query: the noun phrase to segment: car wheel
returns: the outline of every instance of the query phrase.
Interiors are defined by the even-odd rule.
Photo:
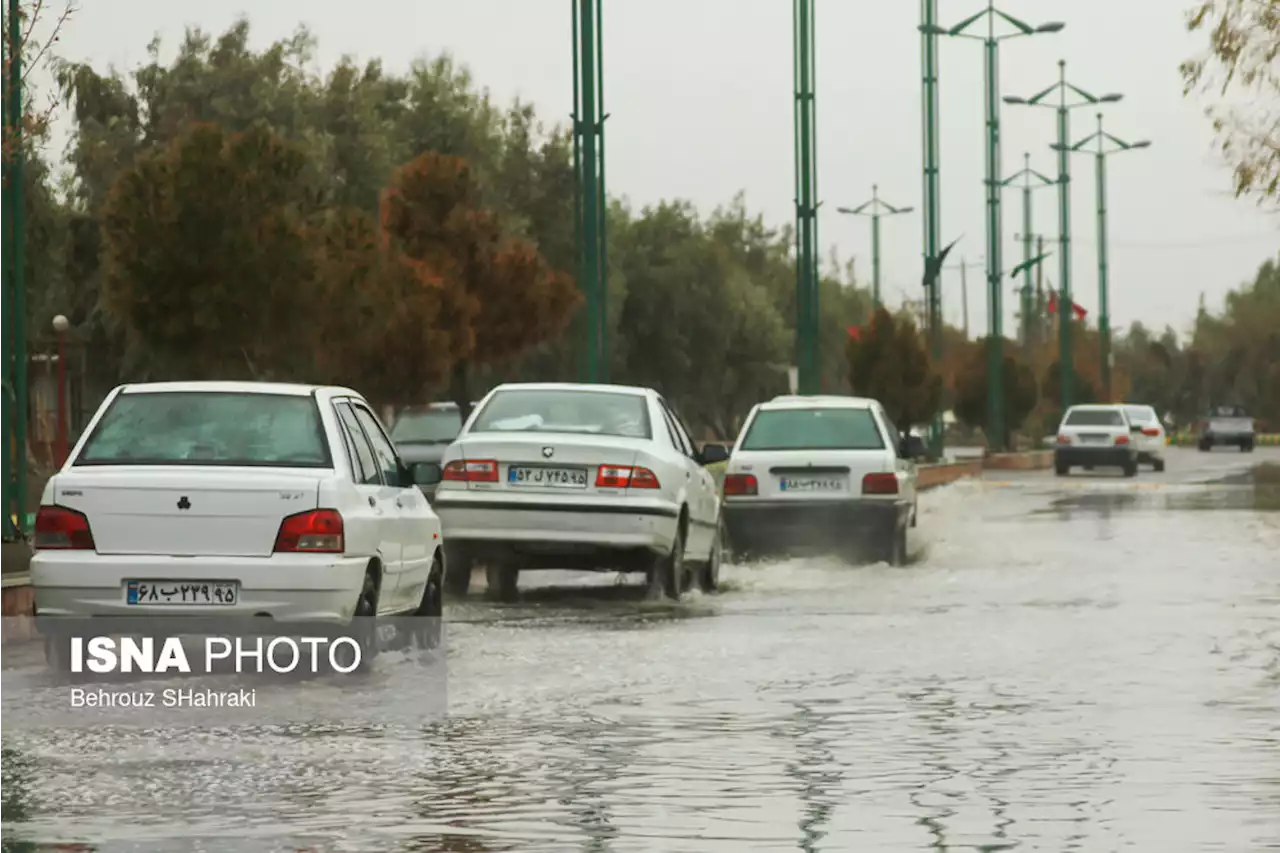
[[[1242,452],[1248,453],[1253,452],[1254,447],[1254,443],[1251,441],[1247,441],[1241,444],[1241,448]]]
[[[470,585],[474,562],[468,553],[461,546],[445,544],[445,565],[444,588],[451,596],[463,597],[467,595]]]
[[[724,556],[724,532],[723,525],[719,525],[714,536],[711,552],[707,561],[699,567],[699,584],[702,591],[708,593],[718,592],[718,584],[721,564]]]
[[[1205,441],[1201,441],[1198,445],[1199,450],[1202,452],[1206,452],[1210,451],[1212,446],[1210,442]]]
[[[497,562],[486,565],[486,579],[489,598],[503,602],[514,602],[518,597],[518,589],[519,567],[507,562]]]
[[[1136,476],[1138,472],[1138,465],[1136,461],[1130,461],[1123,466],[1123,475],[1127,478],[1131,478]]]
[[[686,570],[684,561],[685,543],[686,537],[683,523],[678,524],[670,554],[654,556],[647,572],[647,593],[650,600],[665,597],[676,601],[682,597]]]
[[[445,568],[437,552],[428,580],[418,607],[411,619],[411,628],[408,639],[409,643],[419,648],[430,650],[441,646],[443,631],[443,581]]]
[[[1158,473],[1163,473],[1165,470],[1165,464],[1164,460],[1160,459],[1156,459],[1153,463],[1153,470]]]
[[[900,567],[905,565],[907,561],[907,525],[900,525],[895,528],[887,545],[884,561],[894,567]]]
[[[1055,474],[1060,477],[1067,476],[1070,471],[1070,466],[1059,463],[1058,462],[1055,466]]]
[[[347,633],[359,647],[359,656],[349,644],[344,643],[333,650],[332,657],[335,666],[341,671],[349,671],[353,666],[364,671],[371,666],[378,653],[378,639],[377,620],[378,596],[377,582],[372,570],[366,574]]]
[[[910,526],[915,529],[918,525],[918,498],[913,504]]]
[[[44,654],[47,666],[54,671],[63,673],[71,671],[70,641],[69,637],[55,635],[44,638]]]

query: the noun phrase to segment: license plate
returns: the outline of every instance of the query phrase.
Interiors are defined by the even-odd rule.
[[[1109,436],[1105,434],[1081,434],[1081,438],[1083,443],[1098,444],[1108,442]]]
[[[128,581],[126,591],[126,600],[129,605],[222,606],[235,605],[238,600],[238,582],[204,582],[149,580],[145,581]]]
[[[804,491],[813,492],[831,492],[844,490],[844,480],[839,478],[796,478],[784,477],[779,480],[781,491],[796,492]]]
[[[520,486],[585,489],[587,485],[587,473],[585,469],[577,468],[562,468],[510,466],[508,470],[508,481],[510,485]]]

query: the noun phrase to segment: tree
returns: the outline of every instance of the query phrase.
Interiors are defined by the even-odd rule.
[[[969,426],[982,429],[987,435],[988,446],[1011,447],[1010,436],[1022,426],[1035,407],[1040,396],[1033,371],[1019,356],[1017,346],[1007,339],[1001,339],[1000,344],[1003,354],[1003,398],[1005,403],[1004,420],[1005,434],[997,437],[990,435],[988,419],[988,357],[992,338],[984,338],[969,346],[956,377],[955,400],[955,413],[958,419]]]
[[[504,234],[498,215],[480,207],[480,192],[468,162],[461,158],[429,151],[397,170],[381,201],[381,225],[391,248],[438,277],[442,326],[450,331],[450,395],[466,417],[471,407],[470,369],[475,365],[491,365],[510,360],[532,347],[559,335],[570,321],[581,297],[568,275],[551,268],[531,242]]]
[[[300,351],[294,336],[307,330],[298,319],[308,306],[298,297],[310,275],[311,251],[304,231],[306,188],[300,179],[308,165],[304,153],[262,129],[231,135],[213,125],[198,125],[162,152],[142,156],[117,179],[104,208],[102,222],[105,262],[102,302],[109,320],[119,329],[141,376],[198,378],[262,377],[286,372]]]
[[[931,420],[938,410],[942,396],[942,379],[932,365],[924,343],[913,322],[906,316],[896,318],[881,306],[873,316],[868,326],[857,336],[847,335],[848,376],[855,394],[878,399],[899,428],[904,430]]]
[[[20,128],[11,127],[8,107],[0,118],[3,125],[1,156],[5,164],[14,160],[19,140],[45,139],[57,100],[49,99],[43,104],[36,103],[34,88],[31,84],[31,74],[54,59],[53,50],[60,38],[65,25],[77,10],[73,2],[67,2],[55,16],[46,6],[45,0],[18,0],[17,9],[19,35],[16,52],[9,36],[8,4],[0,21],[0,39],[2,62],[0,70],[0,88],[3,92],[5,105],[16,93],[22,97],[22,116]],[[10,82],[12,59],[15,55],[21,59],[21,81],[18,93],[13,91]]]

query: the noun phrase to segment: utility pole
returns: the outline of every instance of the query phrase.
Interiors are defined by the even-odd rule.
[[[1103,126],[1103,114],[1097,113],[1097,131],[1074,144],[1070,150],[1077,153],[1090,143],[1096,141],[1097,145],[1093,153],[1095,159],[1098,245],[1097,250],[1099,301],[1099,329],[1100,363],[1103,397],[1106,402],[1112,402],[1112,368],[1111,337],[1109,309],[1109,267],[1106,186],[1106,158],[1111,155],[1150,147],[1151,142],[1147,140],[1129,143],[1105,132]],[[1114,147],[1107,149],[1108,142]]]
[[[1115,93],[1096,96],[1068,82],[1066,78],[1065,60],[1059,60],[1059,80],[1044,90],[1028,98],[1005,96],[1004,101],[1009,104],[1055,108],[1057,116],[1057,142],[1051,147],[1058,152],[1058,164],[1060,249],[1059,284],[1059,371],[1061,391],[1061,405],[1064,411],[1071,406],[1074,398],[1074,385],[1075,371],[1072,351],[1071,330],[1073,298],[1071,287],[1069,123],[1069,110],[1077,108],[1121,101],[1122,95]],[[1059,103],[1055,105],[1044,100],[1055,93],[1059,95]],[[1079,102],[1069,104],[1068,97],[1071,93],[1080,98]]]
[[[941,247],[940,196],[939,57],[938,0],[921,0],[922,69],[923,179],[923,257],[926,274],[935,266]],[[929,341],[934,362],[940,364],[942,356],[941,274],[927,285],[926,291]],[[931,453],[936,459],[942,457],[945,428],[941,412],[935,414],[930,437]]]
[[[816,85],[816,37],[814,0],[793,0],[794,84],[796,193],[796,273],[797,277],[796,360],[798,392],[803,395],[820,393],[818,338],[819,296],[817,193]]]
[[[994,449],[1002,449],[1005,439],[1005,413],[1003,369],[1002,245],[1003,239],[1001,208],[1002,171],[1000,150],[999,79],[998,51],[1000,42],[1007,39],[1062,31],[1065,25],[1060,22],[1050,22],[1035,27],[995,8],[994,0],[987,0],[987,7],[949,28],[933,25],[934,34],[967,38],[980,38],[965,32],[971,25],[986,18],[987,34],[980,39],[984,46],[984,89],[986,145],[985,185],[987,216],[987,251],[988,318],[987,425],[988,445]],[[1016,31],[1001,36],[996,33],[997,18],[1012,26]]]
[[[873,305],[876,309],[882,306],[881,292],[880,220],[882,216],[906,214],[913,211],[912,207],[897,208],[882,201],[878,195],[878,185],[873,185],[872,199],[854,208],[837,208],[840,214],[868,216],[871,220],[872,228]]]
[[[1023,245],[1023,270],[1024,282],[1020,292],[1021,320],[1021,338],[1024,348],[1030,349],[1031,344],[1032,280],[1033,234],[1033,190],[1054,184],[1053,180],[1032,169],[1030,165],[1030,153],[1024,153],[1024,168],[1003,181],[1004,186],[1010,186],[1021,178],[1023,224],[1021,237]],[[1038,183],[1032,184],[1034,178]]]
[[[575,233],[578,256],[578,284],[586,299],[580,322],[582,345],[579,358],[579,379],[584,382],[607,382],[609,361],[607,337],[607,257],[604,123],[607,117],[604,111],[602,26],[602,0],[571,0],[574,40],[573,74],[574,88],[574,161],[576,185],[575,204]]]
[[[960,263],[943,269],[948,270],[956,270],[960,271],[961,291],[963,332],[966,340],[970,340],[969,313],[969,306],[967,286],[967,269],[972,268],[979,269],[984,268],[984,263],[970,263],[963,256]]]
[[[4,446],[4,541],[21,539],[25,531],[27,470],[27,423],[29,412],[27,380],[28,367],[26,330],[24,165],[25,159],[21,14],[18,0],[8,0],[8,80],[3,82],[6,131],[11,135],[12,156],[4,168],[3,191],[3,272],[3,309],[5,368],[3,395]]]

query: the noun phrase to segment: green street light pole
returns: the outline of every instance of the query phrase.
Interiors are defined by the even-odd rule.
[[[996,450],[1003,447],[1005,437],[1004,420],[1005,413],[1003,371],[1002,243],[1003,239],[1001,212],[1002,171],[1000,150],[999,79],[998,51],[1000,42],[1008,39],[1061,31],[1065,25],[1059,21],[1033,26],[996,8],[993,0],[988,0],[987,7],[949,28],[933,25],[928,31],[941,35],[975,39],[983,43],[984,51],[986,155],[985,176],[987,232],[988,335],[989,339],[988,354],[987,397],[988,445]],[[984,37],[967,33],[968,27],[985,18],[988,31]],[[1014,32],[996,35],[997,18],[1014,27]]]
[[[606,217],[607,210],[604,175],[604,104],[601,0],[571,0],[573,29],[574,141],[574,162],[576,182],[575,207],[575,233],[578,256],[578,283],[586,301],[580,320],[582,346],[579,357],[579,380],[585,382],[608,382],[607,316]]]
[[[819,285],[818,259],[816,106],[815,101],[816,64],[814,0],[793,0],[794,82],[796,194],[796,352],[797,390],[801,395],[817,394],[820,390],[820,367],[818,347]]]
[[[872,227],[873,304],[877,309],[882,305],[881,292],[880,220],[882,216],[906,214],[913,211],[912,207],[897,208],[881,200],[878,195],[878,185],[873,185],[872,199],[855,208],[837,208],[840,214],[870,216]]]
[[[1095,157],[1098,243],[1097,252],[1099,299],[1099,337],[1101,374],[1104,401],[1112,403],[1111,338],[1109,308],[1109,267],[1106,186],[1106,158],[1111,155],[1150,147],[1151,142],[1147,140],[1129,143],[1105,132],[1103,125],[1103,114],[1097,113],[1097,131],[1072,145],[1072,152],[1081,152],[1089,143],[1097,142],[1096,150],[1090,152]]]
[[[1021,339],[1024,347],[1029,349],[1033,342],[1031,314],[1032,314],[1033,270],[1034,266],[1031,262],[1034,256],[1033,217],[1032,194],[1034,190],[1053,185],[1053,180],[1030,167],[1030,153],[1024,153],[1024,169],[1004,179],[1003,186],[1010,186],[1021,178],[1023,218],[1022,234],[1023,252],[1023,260],[1020,266],[1024,276],[1024,282],[1020,292]],[[1040,183],[1033,184],[1033,178]]]
[[[921,23],[919,27],[922,34],[921,62],[922,66],[923,182],[923,255],[927,305],[926,314],[931,353],[935,364],[941,363],[942,356],[941,269],[931,281],[928,274],[937,267],[941,244],[940,199],[939,76],[938,0],[921,0]],[[942,458],[945,429],[942,413],[938,411],[934,417],[930,436],[931,454],[936,458]]]
[[[12,541],[21,537],[25,528],[27,471],[28,367],[26,334],[24,158],[23,119],[22,19],[18,0],[8,0],[7,52],[9,57],[8,80],[2,81],[6,130],[13,135],[11,159],[3,168],[3,279],[4,369],[3,386],[4,456],[4,541]]]
[[[1057,116],[1057,142],[1051,147],[1058,153],[1059,221],[1060,234],[1058,319],[1059,323],[1059,372],[1061,395],[1061,405],[1064,411],[1071,406],[1074,398],[1074,364],[1072,350],[1071,330],[1073,301],[1071,288],[1070,211],[1069,111],[1076,108],[1120,101],[1123,95],[1113,93],[1101,96],[1096,96],[1068,82],[1066,78],[1065,60],[1059,60],[1059,81],[1030,98],[1007,96],[1003,99],[1007,104],[1045,107],[1055,109]],[[1045,100],[1056,93],[1060,96],[1057,105]],[[1073,94],[1082,100],[1070,104],[1068,97]]]

